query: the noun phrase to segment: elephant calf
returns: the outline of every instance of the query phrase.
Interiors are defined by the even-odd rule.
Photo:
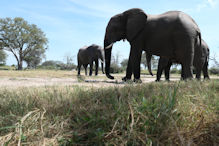
[[[92,75],[93,65],[94,60],[95,62],[96,71],[95,69],[95,75],[98,75],[98,68],[99,64],[98,59],[102,60],[101,61],[102,72],[104,73],[103,68],[103,57],[104,59],[103,51],[102,47],[94,44],[93,44],[89,46],[84,46],[84,47],[79,49],[79,51],[77,55],[78,65],[78,75],[80,75],[80,69],[82,65],[83,65],[85,69],[85,73],[87,76],[87,67],[89,63],[90,67],[90,71],[89,74],[90,76]]]
[[[202,39],[201,46],[198,43],[195,48],[195,52],[194,56],[193,65],[195,67],[196,71],[196,78],[199,79],[201,78],[201,71],[203,71],[204,77],[205,79],[209,79],[208,70],[209,52],[209,48],[205,41],[203,40]],[[172,64],[174,61],[168,59],[163,57],[160,57],[158,65],[157,76],[157,77],[156,81],[160,81],[160,80],[163,70],[165,71],[165,79],[168,80],[169,80],[169,74],[170,68]],[[183,69],[182,67],[181,78],[184,79]]]

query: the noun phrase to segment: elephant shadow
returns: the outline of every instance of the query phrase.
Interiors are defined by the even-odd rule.
[[[103,83],[116,84],[125,84],[125,82],[123,81],[117,81],[119,80],[112,81],[102,80],[104,81],[92,80],[84,80],[84,82],[89,83]]]

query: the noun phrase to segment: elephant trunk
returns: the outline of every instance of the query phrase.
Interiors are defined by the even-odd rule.
[[[146,57],[148,69],[149,73],[153,76],[153,74],[151,70],[151,61],[152,55],[151,54],[146,52]]]
[[[105,70],[106,76],[110,79],[114,79],[114,77],[110,75],[110,66],[111,58],[112,46],[109,45],[111,45],[105,38],[104,43],[104,47],[105,61]]]
[[[104,71],[103,62],[101,62],[101,68],[103,75],[104,73]]]

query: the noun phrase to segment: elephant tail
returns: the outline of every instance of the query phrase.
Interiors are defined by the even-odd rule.
[[[201,48],[202,43],[201,34],[200,30],[198,33],[199,40],[199,44]]]

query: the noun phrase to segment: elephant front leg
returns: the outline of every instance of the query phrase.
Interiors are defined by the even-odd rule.
[[[78,77],[80,75],[80,71],[81,65],[80,63],[77,68],[78,70]]]
[[[132,67],[132,71],[134,74],[134,81],[137,82],[141,82],[140,77],[140,66],[142,51],[140,48],[141,47],[135,46],[137,47],[132,47],[131,50],[131,57],[130,55],[131,59]]]
[[[97,76],[98,75],[98,71],[99,63],[98,61],[99,60],[95,61],[95,75]]]
[[[93,62],[91,62],[90,65],[90,69],[89,76],[92,76],[93,66]]]
[[[131,79],[132,73],[132,65],[131,60],[129,55],[128,65],[126,69],[126,76],[121,79],[124,81],[132,80]]]

